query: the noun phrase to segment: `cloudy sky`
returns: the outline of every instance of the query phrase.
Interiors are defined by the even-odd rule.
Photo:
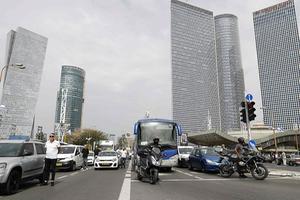
[[[109,133],[121,134],[127,132],[132,132],[133,123],[144,116],[146,111],[150,111],[151,117],[171,118],[171,68],[170,45],[170,0],[0,0],[0,64],[4,66],[4,58],[7,32],[20,26],[42,35],[48,38],[48,44],[38,103],[36,111],[36,124],[44,126],[46,132],[53,131],[56,100],[56,93],[59,87],[61,65],[73,65],[81,67],[86,71],[85,102],[83,114],[83,127],[97,128]],[[184,0],[187,2],[205,9],[213,11],[214,15],[229,13],[236,15],[239,19],[239,23],[242,57],[245,78],[246,92],[252,93],[257,103],[258,122],[262,120],[262,112],[258,109],[261,105],[261,101],[252,16],[252,12],[282,2],[282,0]]]

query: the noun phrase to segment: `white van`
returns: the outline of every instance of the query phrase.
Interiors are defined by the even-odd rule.
[[[195,148],[192,146],[178,146],[178,166],[181,167],[186,167],[188,166],[189,156],[192,151]]]
[[[57,156],[57,160],[56,167],[59,169],[66,169],[74,171],[77,169],[78,169],[82,168],[83,164],[83,160],[82,153],[83,146],[75,145],[61,145],[60,150]]]

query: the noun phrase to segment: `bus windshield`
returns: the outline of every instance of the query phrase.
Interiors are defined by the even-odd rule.
[[[149,122],[147,123],[141,123],[140,126],[140,132],[138,144],[143,146],[148,145],[152,143],[154,138],[159,138],[159,144],[163,145],[165,144],[172,145],[176,145],[176,132],[175,125],[174,123],[154,122]]]

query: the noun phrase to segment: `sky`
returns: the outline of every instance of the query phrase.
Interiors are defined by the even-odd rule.
[[[20,26],[49,38],[48,43],[38,101],[36,109],[36,125],[43,125],[45,133],[53,131],[54,126],[56,99],[59,84],[62,65],[73,65],[83,68],[86,72],[86,76],[82,128],[92,128],[99,129],[107,133],[120,135],[132,131],[134,122],[144,117],[146,112],[150,111],[150,117],[165,118],[172,119],[171,80],[170,25],[170,0],[0,0],[0,64],[4,67],[4,62],[6,42],[6,34]],[[257,121],[262,121],[261,99],[252,16],[253,12],[284,1],[281,0],[181,0],[207,10],[213,11],[214,15],[228,13],[236,15],[239,21],[241,52],[245,79],[246,93],[253,94],[256,105]]]

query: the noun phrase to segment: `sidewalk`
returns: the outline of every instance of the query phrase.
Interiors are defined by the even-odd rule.
[[[294,171],[284,170],[280,169],[268,168],[269,172],[269,175],[275,176],[290,177],[295,177],[300,178],[300,172]]]

